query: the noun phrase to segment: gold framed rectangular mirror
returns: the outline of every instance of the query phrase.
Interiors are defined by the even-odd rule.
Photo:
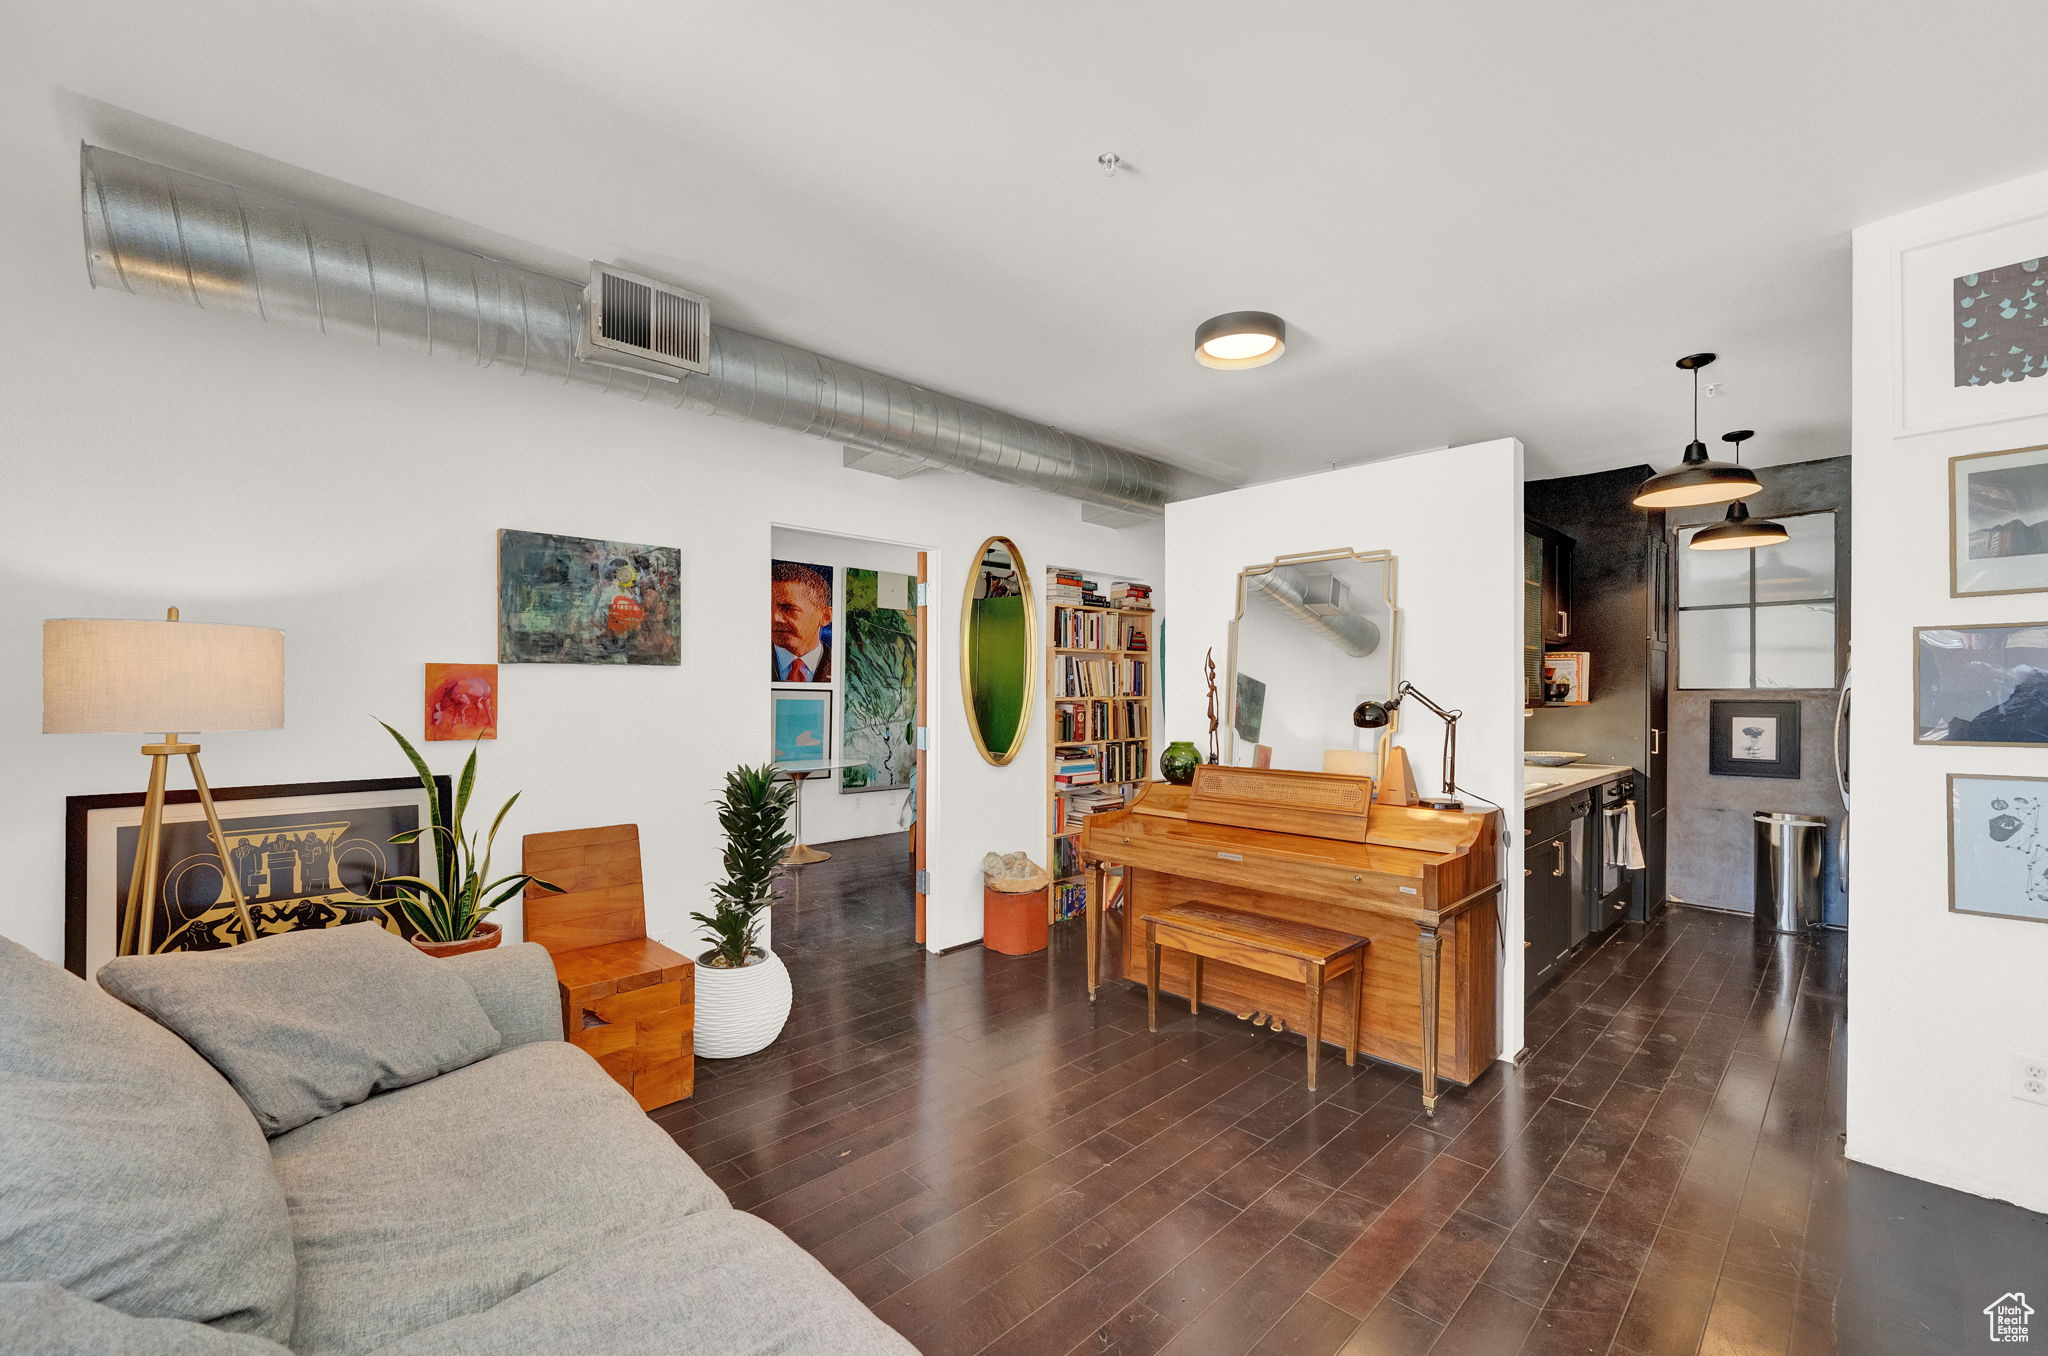
[[[1376,732],[1357,729],[1350,713],[1361,701],[1390,701],[1398,688],[1401,620],[1396,600],[1396,562],[1391,552],[1339,549],[1280,556],[1239,571],[1224,687],[1224,764],[1297,770],[1360,772],[1380,778],[1398,719]]]

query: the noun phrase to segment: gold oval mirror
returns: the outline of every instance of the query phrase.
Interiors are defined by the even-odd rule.
[[[985,761],[998,766],[1012,761],[1024,742],[1035,689],[1036,623],[1034,605],[1024,562],[1015,544],[1007,537],[991,537],[981,545],[971,566],[963,603],[961,644],[963,695],[970,732]]]

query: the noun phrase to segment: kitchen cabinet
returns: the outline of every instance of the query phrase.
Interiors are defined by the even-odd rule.
[[[1533,559],[1537,571],[1536,588],[1541,642],[1550,646],[1571,640],[1571,579],[1573,542],[1572,538],[1542,523],[1525,519],[1525,536],[1535,540],[1525,542],[1525,559]]]
[[[1592,883],[1588,871],[1592,841],[1591,826],[1592,794],[1581,790],[1564,799],[1532,809],[1528,814],[1524,863],[1524,922],[1525,994],[1532,994],[1552,977],[1585,936],[1592,898]]]

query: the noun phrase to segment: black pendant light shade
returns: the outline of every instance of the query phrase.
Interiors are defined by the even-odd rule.
[[[1689,542],[1690,549],[1706,550],[1754,549],[1779,543],[1788,539],[1789,533],[1780,523],[1766,519],[1751,520],[1745,504],[1738,502],[1731,503],[1722,522],[1700,529]],[[1723,440],[1734,446],[1738,464],[1741,443],[1755,434],[1752,430],[1738,430],[1723,435]]]
[[[1635,506],[1648,509],[1667,509],[1730,502],[1757,493],[1762,487],[1755,477],[1735,464],[1709,459],[1706,447],[1697,437],[1698,411],[1698,370],[1716,360],[1715,353],[1694,353],[1678,360],[1675,365],[1694,374],[1694,437],[1685,450],[1681,465],[1645,480],[1632,501]]]

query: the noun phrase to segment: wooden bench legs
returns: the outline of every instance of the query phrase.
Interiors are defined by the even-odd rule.
[[[1303,1028],[1306,1039],[1306,1083],[1310,1092],[1316,1090],[1323,1031],[1323,1005],[1330,961],[1289,956],[1296,977],[1305,985],[1308,1016]],[[1340,980],[1348,975],[1350,987],[1346,995],[1343,1049],[1347,1066],[1355,1066],[1363,1018],[1363,945],[1336,958]],[[1162,948],[1156,917],[1147,917],[1147,1030],[1157,1032]],[[1204,957],[1199,951],[1185,950],[1190,962],[1189,1012],[1200,1012]]]

